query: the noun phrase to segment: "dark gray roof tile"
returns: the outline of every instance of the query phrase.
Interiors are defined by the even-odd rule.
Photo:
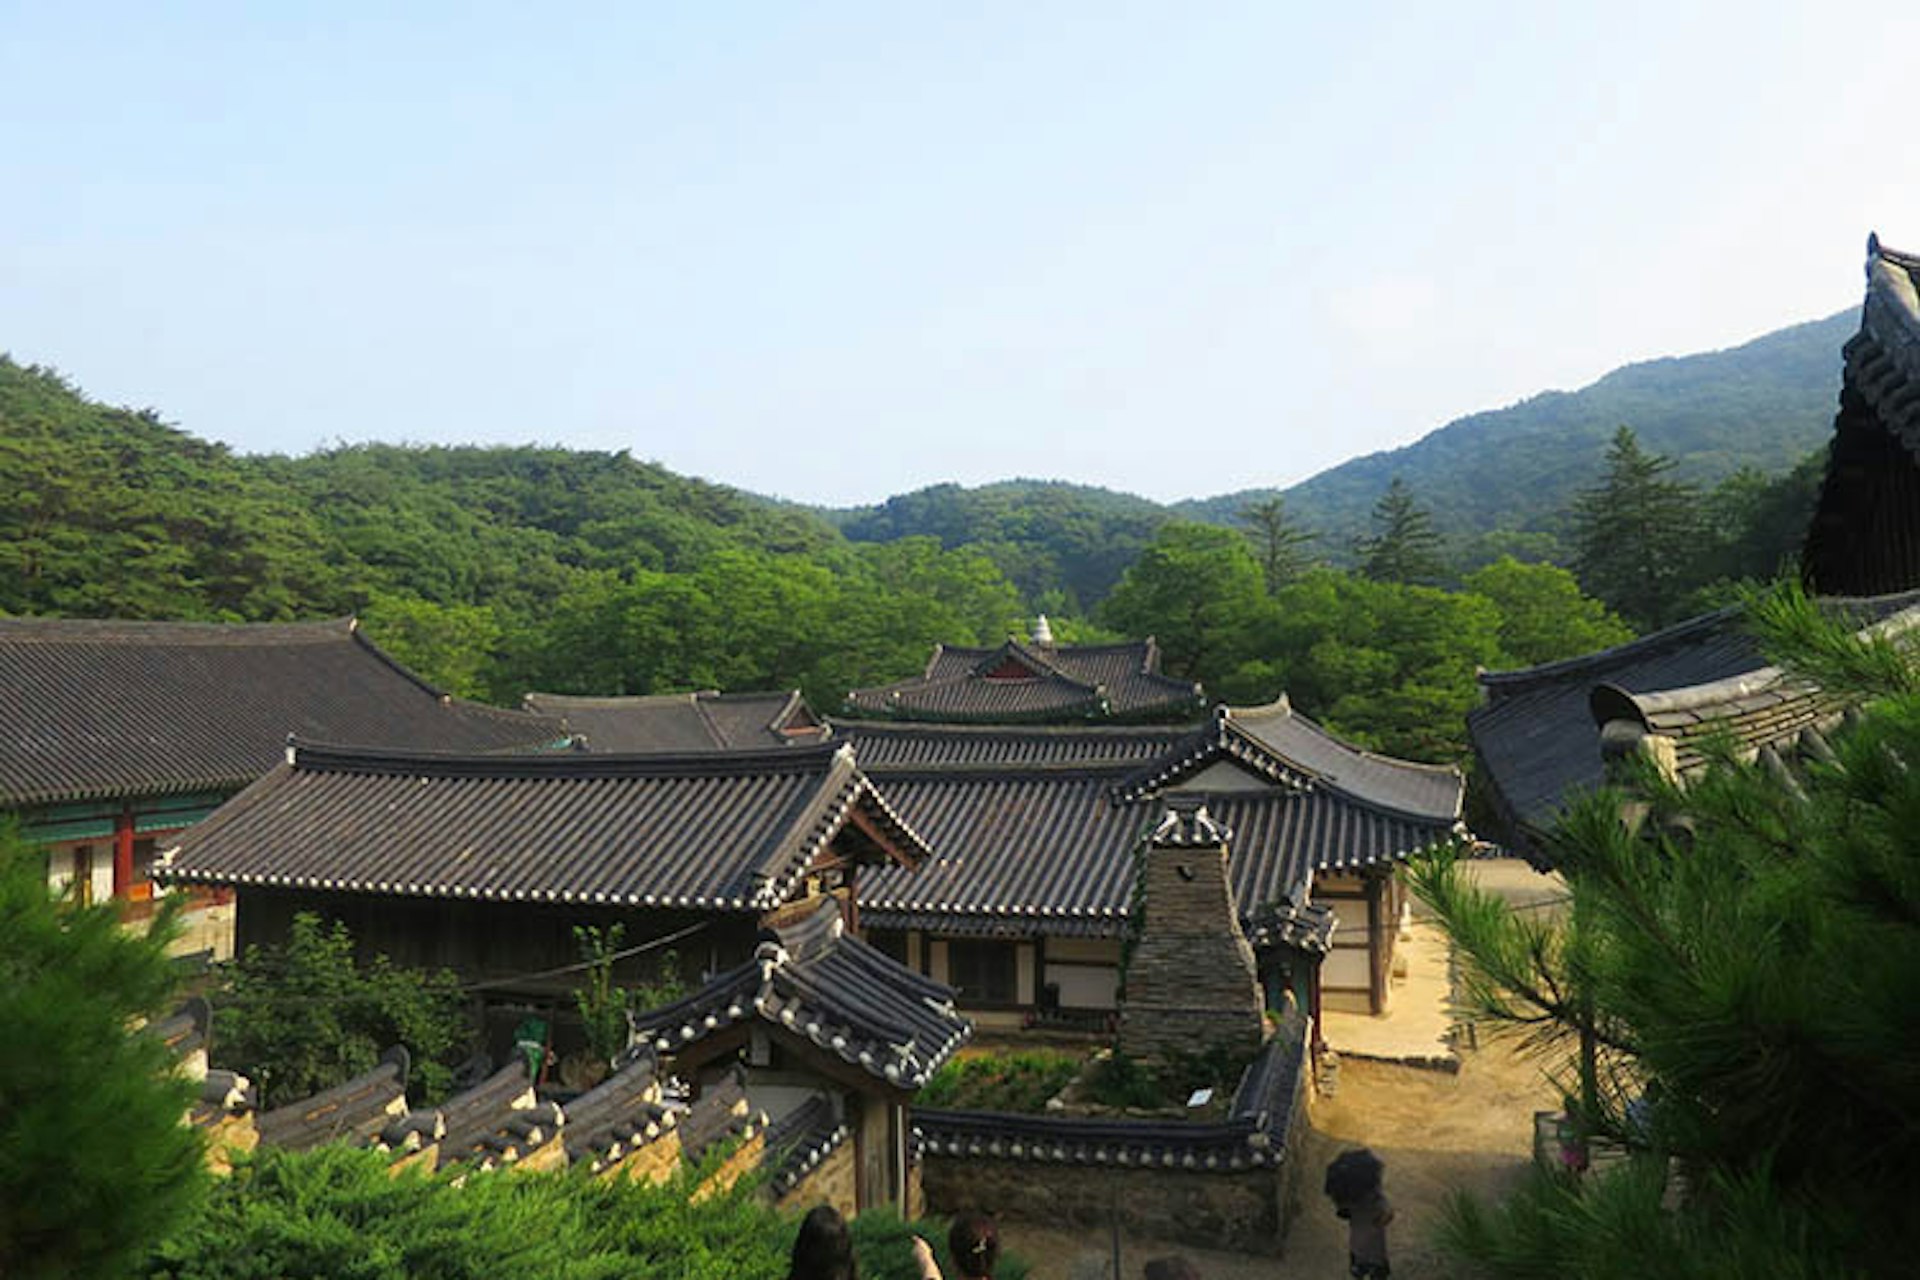
[[[679,756],[619,756],[577,752],[515,757],[478,757],[305,748],[183,836],[155,869],[160,879],[188,883],[285,886],[420,897],[763,910],[784,901],[814,854],[835,836],[856,806],[893,842],[893,853],[911,863],[926,857],[926,848],[856,767],[851,751],[827,745],[758,752],[716,752]]]
[[[950,722],[1061,722],[1106,719],[1174,719],[1197,715],[1205,704],[1199,685],[1161,675],[1159,650],[1153,640],[1104,646],[1030,645],[1011,638],[997,648],[937,646],[921,676],[889,685],[852,690],[845,709],[855,716]]]
[[[449,699],[390,660],[351,622],[232,625],[0,618],[0,809],[70,801],[238,789],[280,761],[288,735],[399,748],[483,752],[534,750],[557,743],[563,732],[555,720]]]
[[[717,977],[690,997],[636,1017],[635,1026],[662,1055],[677,1052],[751,1018],[808,1041],[818,1049],[899,1089],[917,1090],[972,1033],[972,1023],[954,1010],[951,990],[906,968],[844,930],[837,901],[825,898],[814,910],[776,931],[747,963]]]
[[[796,743],[816,743],[829,735],[797,691],[727,694],[709,690],[692,693],[626,697],[588,697],[530,692],[523,700],[528,711],[563,721],[568,731],[583,738],[588,749],[599,752],[636,753],[724,750],[759,750]]]

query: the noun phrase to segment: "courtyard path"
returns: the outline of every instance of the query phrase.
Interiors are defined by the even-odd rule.
[[[1275,1280],[1280,1277],[1344,1277],[1347,1273],[1346,1224],[1335,1217],[1319,1188],[1319,1174],[1335,1153],[1351,1145],[1368,1145],[1387,1162],[1386,1188],[1398,1211],[1390,1235],[1395,1277],[1412,1280],[1441,1274],[1427,1237],[1447,1196],[1455,1190],[1496,1198],[1512,1185],[1531,1159],[1532,1113],[1558,1106],[1558,1098],[1535,1059],[1519,1054],[1509,1042],[1483,1036],[1478,1047],[1461,1049],[1457,1073],[1347,1055],[1340,1060],[1336,1092],[1310,1101],[1311,1130],[1303,1149],[1300,1200],[1283,1258],[1217,1252],[1174,1245],[1123,1233],[1123,1280],[1137,1280],[1147,1258],[1178,1252],[1193,1261],[1207,1280]],[[1035,1280],[1097,1280],[1111,1276],[1108,1233],[1064,1232],[1011,1222],[1002,1226],[1007,1245],[1033,1263]],[[1481,882],[1519,907],[1553,910],[1565,887],[1511,860],[1493,860],[1470,868]],[[1417,1027],[1377,1027],[1374,1035],[1427,1042],[1432,1014],[1421,1008]],[[1444,968],[1444,947],[1425,958]]]

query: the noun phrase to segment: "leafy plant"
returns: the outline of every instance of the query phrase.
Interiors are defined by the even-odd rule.
[[[353,937],[343,923],[327,923],[314,913],[299,913],[283,945],[249,947],[214,997],[222,1063],[251,1077],[261,1091],[262,1105],[269,1107],[305,1097],[371,1069],[388,1046],[405,1045],[414,1060],[409,1092],[416,1100],[431,1102],[445,1095],[451,1084],[453,1068],[473,1038],[456,979],[449,971],[426,972],[392,964],[384,955],[363,966],[355,961]]]
[[[943,1066],[919,1093],[916,1104],[931,1107],[1034,1113],[1042,1111],[1046,1102],[1066,1087],[1079,1072],[1083,1059],[1078,1055],[1055,1050],[1038,1049],[1011,1053],[981,1053],[953,1059]]]

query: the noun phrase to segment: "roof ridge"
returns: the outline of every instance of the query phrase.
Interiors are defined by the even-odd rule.
[[[530,777],[619,778],[729,776],[774,772],[782,773],[829,772],[840,744],[830,743],[780,746],[751,750],[719,750],[642,753],[601,753],[574,751],[512,755],[418,751],[393,748],[305,742],[290,738],[289,750],[294,768],[324,772],[394,773],[452,777]]]
[[[1465,777],[1458,766],[1411,760],[1360,746],[1331,731],[1319,721],[1301,712],[1291,704],[1290,699],[1283,693],[1276,701],[1257,708],[1227,708],[1231,712],[1261,712],[1280,707],[1286,716],[1303,724],[1337,747],[1360,758],[1411,771],[1459,777]]]
[[[1642,655],[1700,634],[1742,613],[1745,606],[1734,604],[1676,623],[1625,642],[1590,653],[1525,667],[1498,671],[1482,671],[1477,675],[1478,683],[1487,688],[1521,686],[1533,680],[1593,670],[1625,657]]]
[[[286,643],[316,643],[350,638],[358,622],[352,615],[321,620],[281,622],[221,622],[168,619],[75,618],[20,615],[0,618],[0,639],[7,642],[68,641],[85,638],[106,642],[138,642],[166,638],[185,643],[222,644],[258,644],[279,640]]]

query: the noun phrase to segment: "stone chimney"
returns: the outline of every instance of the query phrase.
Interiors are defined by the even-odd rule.
[[[1171,795],[1148,840],[1141,866],[1144,917],[1126,968],[1119,1036],[1119,1051],[1133,1058],[1166,1060],[1173,1052],[1192,1054],[1218,1047],[1234,1053],[1255,1051],[1263,1039],[1263,1006],[1254,954],[1242,930],[1228,875],[1229,829],[1212,819],[1199,796]]]

